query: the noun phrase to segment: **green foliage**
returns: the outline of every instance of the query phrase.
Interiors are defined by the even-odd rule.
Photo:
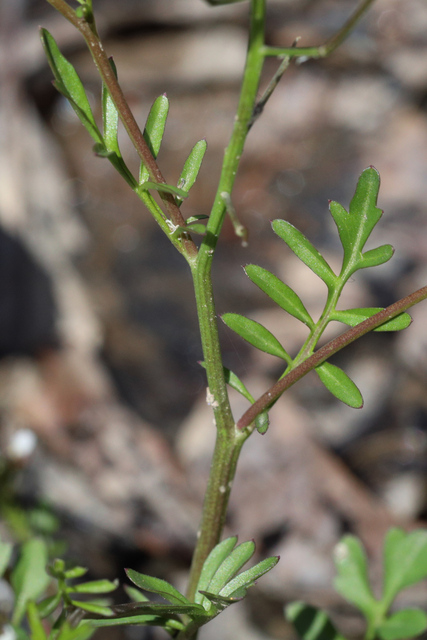
[[[298,636],[303,640],[344,640],[344,638],[336,629],[325,612],[302,602],[294,602],[286,607],[285,612],[287,620],[291,622]]]
[[[271,225],[274,231],[306,266],[310,268],[327,286],[328,292],[324,308],[317,322],[312,319],[300,297],[287,285],[271,272],[257,265],[247,265],[245,269],[247,275],[270,299],[285,311],[306,325],[310,331],[309,336],[297,355],[293,359],[271,332],[259,323],[238,314],[228,313],[221,316],[226,325],[258,349],[284,359],[288,365],[284,375],[311,356],[327,325],[333,320],[355,326],[379,312],[381,308],[360,308],[341,310],[336,309],[343,288],[351,276],[359,269],[382,264],[392,257],[394,251],[389,244],[363,253],[364,247],[372,231],[382,215],[382,211],[376,206],[380,182],[378,173],[372,166],[361,173],[348,213],[339,203],[330,202],[329,208],[336,224],[343,249],[343,259],[340,274],[336,275],[325,259],[307,238],[286,220],[274,220]],[[362,408],[363,398],[355,383],[339,367],[324,361],[315,370],[324,386],[339,400],[354,408]],[[406,328],[411,322],[410,316],[405,312],[379,326],[377,331],[394,331]]]

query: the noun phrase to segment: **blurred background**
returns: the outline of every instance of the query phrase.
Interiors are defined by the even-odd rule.
[[[89,567],[91,576],[124,579],[123,566],[167,578],[183,588],[195,538],[214,435],[205,384],[190,276],[186,265],[108,162],[93,155],[91,141],[64,98],[55,91],[38,35],[39,24],[50,30],[81,76],[99,117],[100,82],[80,36],[43,0],[2,0],[0,6],[0,503],[2,536],[24,539],[33,532],[49,536],[67,557]],[[382,178],[379,205],[386,213],[371,237],[373,245],[392,243],[397,253],[390,263],[356,275],[346,288],[341,306],[385,306],[427,283],[427,6],[424,0],[378,0],[348,41],[329,59],[290,67],[248,139],[232,200],[249,233],[249,246],[244,249],[227,222],[217,252],[214,273],[218,313],[232,311],[246,314],[266,325],[294,354],[306,337],[305,327],[276,308],[246,277],[240,265],[254,262],[272,270],[296,290],[314,316],[320,312],[326,296],[322,284],[271,231],[270,219],[286,218],[304,232],[334,266],[341,264],[340,244],[327,204],[331,198],[347,207],[362,169],[374,164]],[[244,604],[231,608],[201,634],[201,638],[268,640],[290,636],[282,615],[283,603],[299,597],[329,608],[348,634],[358,635],[361,623],[334,593],[331,550],[344,532],[360,534],[371,558],[374,583],[378,582],[381,541],[389,525],[423,526],[427,511],[426,474],[427,428],[427,304],[413,310],[413,325],[402,334],[371,334],[333,360],[350,374],[364,394],[365,406],[358,412],[338,403],[311,374],[287,393],[273,409],[268,435],[255,434],[246,444],[232,495],[227,532],[256,541],[259,555],[280,554],[280,564],[262,580]],[[183,208],[185,216],[209,212],[235,111],[246,47],[247,3],[214,8],[199,0],[98,0],[93,4],[106,49],[114,58],[122,87],[142,127],[154,98],[167,91],[171,106],[159,163],[168,182],[175,183],[194,142],[206,137],[209,146],[199,178]],[[268,0],[268,43],[278,46],[320,44],[340,27],[357,3],[352,0]],[[225,364],[241,376],[254,395],[263,392],[282,372],[272,357],[256,352],[221,326]],[[155,638],[151,630],[121,628],[102,632],[108,638]],[[124,135],[120,141],[125,159],[137,171],[136,157]],[[424,588],[409,593],[410,603],[426,603]],[[262,85],[274,74],[278,61],[268,59]],[[242,400],[232,397],[237,416],[247,408]]]

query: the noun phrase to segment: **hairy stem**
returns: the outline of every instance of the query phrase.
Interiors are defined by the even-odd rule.
[[[418,303],[427,298],[427,285],[394,303],[356,326],[351,328],[325,345],[292,370],[277,382],[254,403],[243,415],[237,423],[237,428],[244,431],[262,411],[266,410],[271,404],[281,396],[284,391],[294,384],[309,372],[336,353],[359,338]]]

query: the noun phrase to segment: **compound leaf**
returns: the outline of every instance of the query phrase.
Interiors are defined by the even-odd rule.
[[[384,600],[387,604],[391,604],[398,592],[422,580],[427,577],[427,531],[421,530],[414,531],[408,534],[398,529],[391,529],[387,534],[384,547],[384,583],[383,596]]]
[[[126,573],[129,578],[135,585],[141,589],[158,594],[173,604],[185,605],[189,604],[189,600],[170,584],[164,580],[143,574],[131,569],[125,569]]]
[[[378,604],[372,593],[368,578],[367,559],[360,540],[354,536],[348,535],[343,537],[335,548],[334,557],[335,564],[338,574],[334,581],[334,585],[337,591],[348,601],[360,609],[368,620],[374,619]]]
[[[383,640],[403,640],[407,638],[412,638],[417,637],[423,633],[427,628],[427,614],[419,609],[406,609],[397,612],[388,617],[377,629],[378,636]]]
[[[331,314],[330,319],[341,322],[350,326],[355,326],[384,309],[381,307],[372,307],[370,308],[358,308],[343,310],[336,310]],[[407,313],[402,313],[381,325],[374,330],[378,332],[395,331],[407,328],[412,322],[411,316]]]
[[[259,323],[236,313],[226,313],[222,315],[222,319],[227,326],[234,331],[252,345],[260,350],[283,359],[289,364],[292,359],[272,333]]]
[[[82,123],[95,141],[95,142],[103,144],[103,138],[96,124],[91,107],[82,83],[77,73],[72,65],[61,53],[54,38],[46,29],[41,28],[41,40],[50,66],[55,78],[55,86],[59,92],[67,98]]]
[[[293,602],[286,607],[285,612],[287,620],[291,622],[295,629],[299,637],[303,640],[345,640],[343,636],[337,631],[325,612],[302,602]]]
[[[303,234],[287,221],[281,219],[272,221],[272,227],[274,231],[307,266],[326,283],[329,289],[333,289],[335,285],[337,278],[331,268],[315,247],[312,244]]]
[[[287,285],[276,276],[267,270],[257,265],[247,265],[244,270],[252,282],[253,282],[277,304],[291,315],[295,317],[312,329],[314,328],[314,323],[312,319],[298,295]]]
[[[363,398],[358,388],[355,384],[343,370],[336,366],[328,362],[325,362],[315,368],[315,370],[322,382],[331,393],[338,399],[352,408],[361,408],[363,405]]]

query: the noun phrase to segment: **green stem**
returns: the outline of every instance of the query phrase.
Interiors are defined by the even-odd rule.
[[[314,47],[296,47],[286,48],[265,46],[264,51],[264,56],[284,56],[292,58],[313,58],[313,59],[326,57],[336,50],[349,35],[375,0],[361,0],[357,8],[339,31],[322,45]]]
[[[394,303],[356,326],[351,328],[325,345],[279,380],[252,405],[242,416],[237,423],[237,429],[246,430],[260,413],[264,411],[276,400],[281,396],[283,392],[320,364],[359,338],[418,303],[427,298],[427,285]]]
[[[121,120],[141,160],[148,171],[151,181],[163,184],[167,184],[149,148],[121,89],[101,42],[97,36],[96,31],[86,19],[78,17],[73,9],[63,0],[46,0],[59,12],[81,33],[84,38],[101,77],[118,111]],[[173,195],[161,191],[160,195],[165,206],[166,211],[170,219],[175,226],[185,226],[185,221]],[[197,254],[197,248],[189,236],[183,234],[181,242],[187,259],[194,259]]]
[[[224,374],[219,342],[217,320],[213,297],[211,273],[212,259],[226,212],[223,193],[231,194],[234,184],[238,166],[253,115],[264,59],[263,55],[266,0],[252,0],[250,29],[247,56],[237,113],[230,141],[225,153],[222,171],[215,199],[207,227],[207,232],[192,270],[203,351],[209,391],[217,429],[217,439],[204,504],[198,539],[191,567],[188,592],[189,599],[193,599],[203,564],[212,548],[219,542],[223,529],[231,486],[239,453],[243,442],[249,434],[236,431],[234,419],[231,411]]]

